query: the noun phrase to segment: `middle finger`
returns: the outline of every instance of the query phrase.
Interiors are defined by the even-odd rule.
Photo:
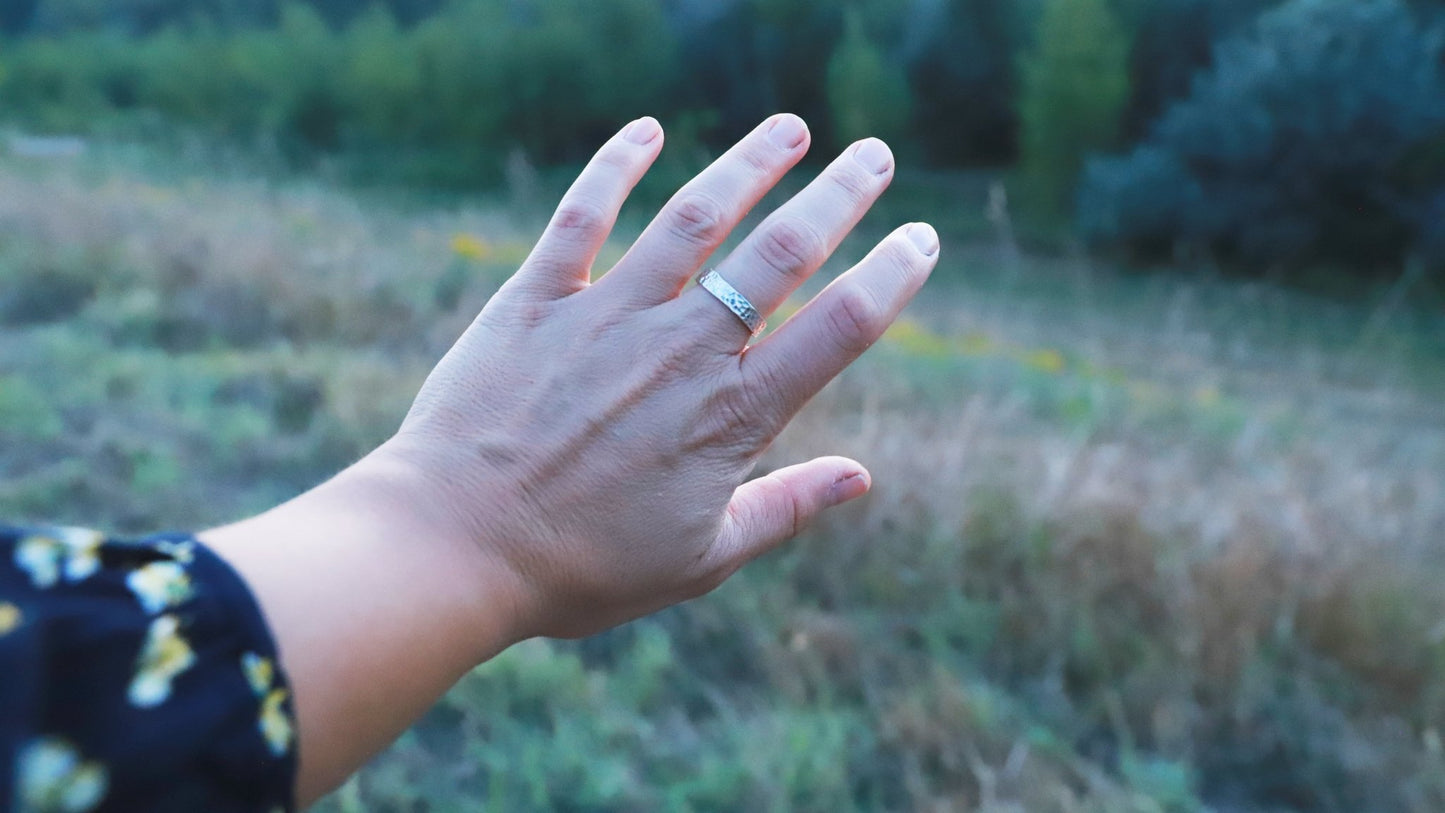
[[[633,301],[648,306],[664,303],[676,297],[690,278],[750,210],[806,153],[810,137],[805,123],[793,114],[772,116],[680,190],[661,211],[615,268],[603,278],[603,284],[620,287]]]
[[[749,300],[762,315],[770,314],[824,263],[887,187],[893,175],[894,159],[885,142],[872,138],[855,143],[804,189],[772,214],[713,270]],[[725,336],[721,343],[736,351],[735,340],[746,337],[749,330],[706,292],[694,289],[682,297],[688,307],[710,311],[711,318],[700,318]]]

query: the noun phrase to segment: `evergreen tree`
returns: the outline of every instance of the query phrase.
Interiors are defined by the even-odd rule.
[[[1036,45],[1021,63],[1022,86],[1020,95],[1022,167],[1036,201],[1047,211],[1058,212],[1069,198],[1087,154],[1113,146],[1118,134],[1121,115],[1129,99],[1129,39],[1115,18],[1106,0],[1048,0],[1043,12]]]
[[[1017,89],[1017,56],[1033,25],[1039,0],[949,0],[929,14],[921,5],[914,8],[919,43],[910,65],[911,86],[916,103],[916,135],[932,162],[944,165],[1011,164],[1017,159],[1018,117],[1015,101]]]
[[[907,80],[901,66],[888,60],[881,50],[867,38],[861,16],[854,11],[847,15],[845,34],[828,63],[826,90],[835,138],[842,145],[871,135],[887,139],[903,134],[908,124],[911,105]]]

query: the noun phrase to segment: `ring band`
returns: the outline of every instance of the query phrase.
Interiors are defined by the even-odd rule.
[[[766,321],[762,315],[749,300],[713,270],[708,270],[699,277],[697,281],[700,287],[706,290],[721,302],[742,321],[754,338],[766,327]]]

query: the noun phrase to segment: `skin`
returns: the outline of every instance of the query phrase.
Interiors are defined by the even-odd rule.
[[[923,223],[901,227],[766,338],[749,347],[748,328],[709,293],[688,284],[747,212],[807,153],[810,137],[801,119],[785,114],[770,118],[675,195],[617,265],[596,283],[590,271],[626,197],[663,148],[663,130],[651,117],[635,121],[604,145],[565,196],[534,250],[431,373],[396,436],[330,481],[264,514],[200,535],[249,582],[274,632],[295,693],[300,761],[297,800],[304,806],[334,787],[409,726],[461,676],[515,642],[537,636],[582,637],[711,591],[744,564],[795,536],[817,513],[867,493],[870,474],[855,460],[827,456],[747,480],[759,455],[812,396],[878,339],[932,272],[940,248],[935,230]],[[797,196],[773,213],[715,268],[765,314],[772,312],[825,261],[891,181],[894,158],[881,140],[853,144]]]

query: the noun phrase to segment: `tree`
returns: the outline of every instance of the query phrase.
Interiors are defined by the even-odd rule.
[[[40,0],[12,0],[6,3],[0,3],[0,34],[11,36],[18,35],[28,29],[35,15]]]
[[[841,145],[869,136],[890,139],[902,134],[908,125],[910,110],[909,87],[902,68],[895,62],[890,63],[880,49],[867,38],[861,16],[855,11],[847,15],[845,34],[828,63],[826,91],[835,135]]]
[[[950,0],[923,18],[917,35],[921,40],[910,64],[910,79],[915,102],[916,136],[934,163],[946,165],[989,164],[1010,164],[1017,160],[1019,126],[1016,105],[1018,55],[1033,26],[1039,0]],[[914,14],[926,14],[922,6],[914,8]]]
[[[1200,248],[1223,260],[1254,269],[1323,261],[1384,269],[1394,267],[1406,250],[1432,228],[1428,215],[1445,184],[1445,71],[1442,67],[1442,31],[1423,27],[1402,0],[1295,0],[1261,17],[1254,27],[1218,47],[1213,67],[1197,78],[1189,97],[1170,108],[1145,143],[1127,157],[1097,160],[1090,167],[1080,195],[1080,228],[1095,244],[1122,246],[1147,255],[1183,244]]]
[[[1072,191],[1086,154],[1113,146],[1118,133],[1121,114],[1129,99],[1128,38],[1114,17],[1106,0],[1048,0],[1043,12],[1036,47],[1021,61],[1022,87],[1019,101],[1022,124],[1022,167],[1036,201],[1047,212],[1062,210]]]

